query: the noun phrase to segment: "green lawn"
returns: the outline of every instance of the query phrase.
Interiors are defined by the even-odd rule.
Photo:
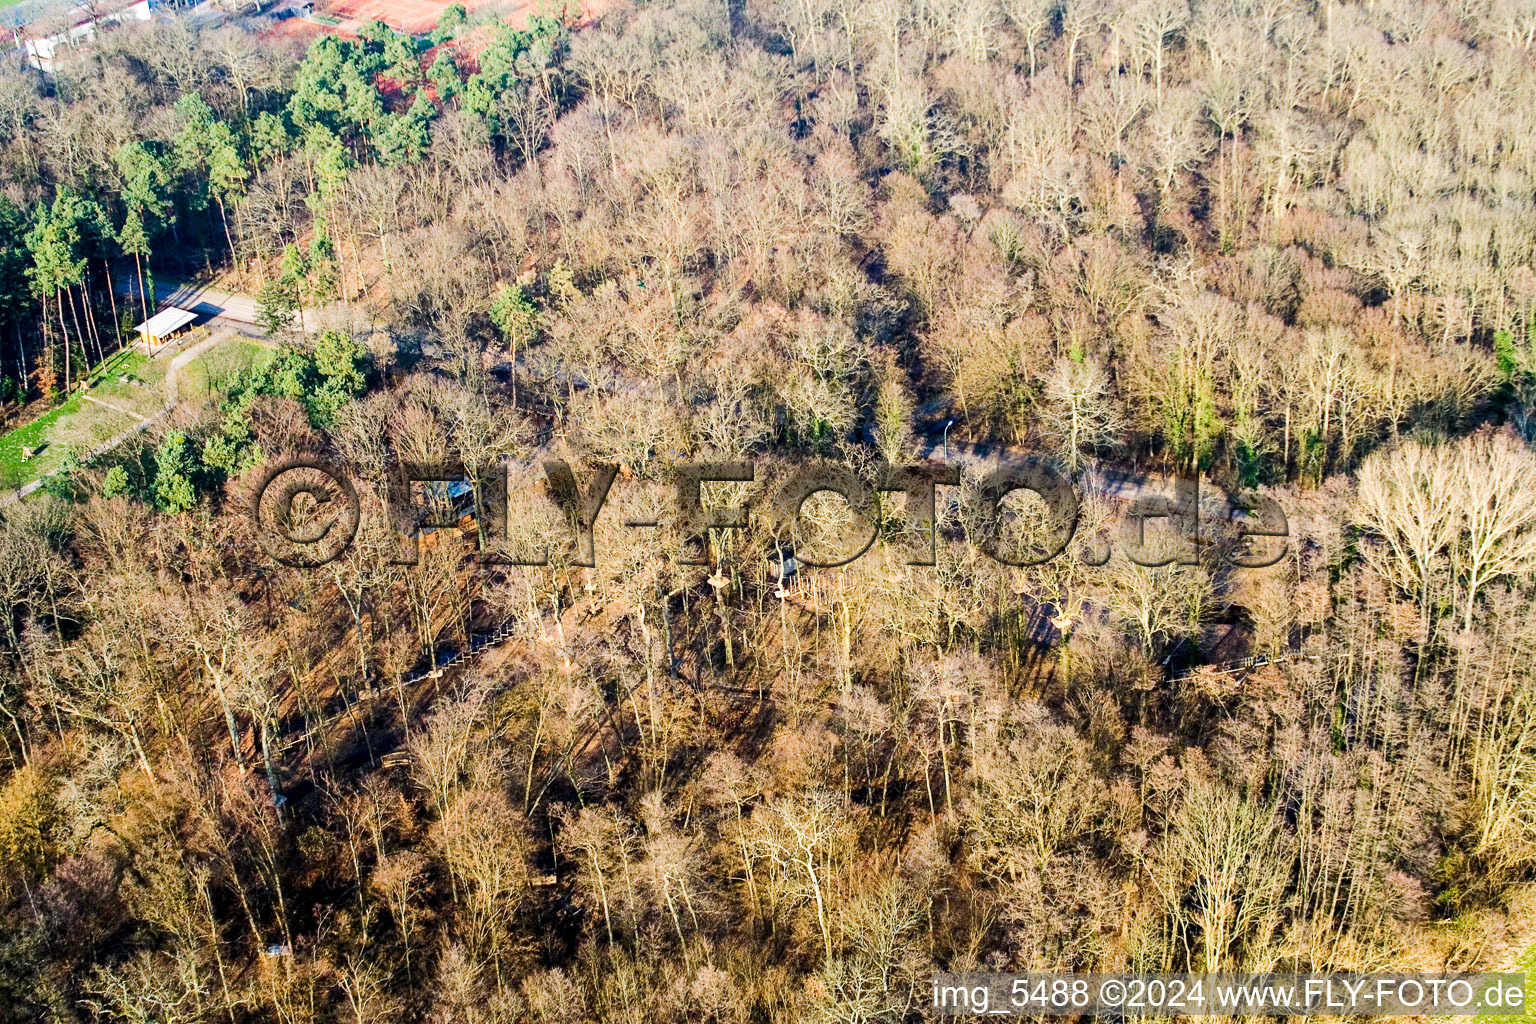
[[[156,383],[163,380],[166,370],[167,360],[152,358],[136,348],[127,348],[116,353],[107,359],[105,363],[97,369],[90,379],[93,384],[106,381],[115,382],[120,375],[130,379]]]
[[[160,410],[164,401],[164,379],[169,362],[167,358],[153,359],[138,351],[130,350],[114,355],[92,379],[91,394],[101,400],[122,407],[142,417],[150,417]]]
[[[163,407],[169,357],[153,358],[133,349],[117,352],[90,376],[88,393],[99,402],[87,402],[80,393],[28,423],[0,436],[0,489],[13,490],[60,468],[71,450],[80,458],[141,420],[155,416]],[[235,372],[269,361],[276,353],[271,348],[233,337],[186,364],[181,371],[179,387],[181,398],[203,398],[221,389]],[[39,450],[26,464],[20,460],[24,446]]]
[[[137,417],[86,400],[78,392],[63,403],[35,419],[0,436],[0,489],[12,490],[61,468],[71,450],[80,457],[134,424]],[[111,376],[112,387],[103,384],[89,391],[93,396],[125,409],[138,411],[146,417],[162,404],[162,386],[158,380],[141,388],[120,384]],[[21,450],[26,447],[38,450],[31,459],[23,463]],[[131,372],[132,362],[124,360]]]
[[[0,436],[0,485],[7,489],[14,489],[56,467],[63,456],[62,446],[53,444],[51,440],[53,429],[63,419],[78,414],[82,405],[87,405],[77,396],[72,396],[69,400],[27,424]],[[46,447],[26,463],[22,463],[22,449],[26,447],[39,448],[46,442]]]
[[[275,349],[240,338],[231,338],[183,366],[178,379],[178,391],[181,399],[206,397],[222,389],[233,375],[240,371],[262,365],[276,356]]]
[[[86,401],[76,392],[65,402],[24,425],[0,435],[0,489],[13,489],[58,469],[70,449],[81,456],[136,422],[132,415]],[[163,405],[164,360],[154,360],[130,347],[114,353],[86,379],[90,395],[142,417],[153,415]],[[21,457],[24,446],[39,450],[24,464]]]

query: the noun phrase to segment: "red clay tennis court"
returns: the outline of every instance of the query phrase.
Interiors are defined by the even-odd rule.
[[[328,14],[343,20],[343,27],[352,28],[351,22],[362,24],[375,18],[396,29],[415,34],[428,32],[435,27],[442,12],[453,0],[334,0],[326,6]],[[470,12],[499,6],[508,17],[529,5],[525,2],[505,2],[501,0],[461,0]]]

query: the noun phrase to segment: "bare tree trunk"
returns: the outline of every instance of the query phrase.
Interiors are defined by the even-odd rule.
[[[18,320],[15,326],[19,358],[18,369],[18,380],[20,392],[19,401],[24,403],[28,391],[27,376],[26,353],[20,324]]]
[[[110,267],[107,260],[103,258],[103,265],[109,299],[113,320],[114,334],[117,344],[117,349],[121,350],[123,343],[122,339],[120,317],[116,306],[113,285],[110,273]]]
[[[64,370],[65,380],[64,391],[67,397],[70,386],[70,341],[64,316],[64,311],[62,290],[56,288],[56,299],[61,330],[64,340],[65,363]]]
[[[139,253],[135,253],[135,258],[141,303],[141,311],[146,322],[150,318],[147,309],[147,298],[145,290],[144,277],[141,257]]]
[[[87,273],[86,278],[82,278],[79,303],[85,316],[88,334],[96,348],[98,361],[104,358],[101,346],[89,290]],[[75,299],[72,295],[72,307]],[[89,355],[87,351],[86,356],[89,361]]]
[[[222,197],[215,193],[215,198],[221,213],[221,223],[229,246],[232,268],[235,272],[237,282],[244,283],[238,258],[229,228],[226,210]]]

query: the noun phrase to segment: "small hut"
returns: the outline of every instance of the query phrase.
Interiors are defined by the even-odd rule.
[[[141,343],[150,354],[154,353],[170,341],[180,336],[196,318],[195,313],[174,307],[166,307],[136,327]]]

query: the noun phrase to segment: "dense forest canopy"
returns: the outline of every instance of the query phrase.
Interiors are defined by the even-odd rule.
[[[111,28],[52,68],[0,73],[0,397],[17,423],[69,399],[158,307],[155,282],[201,279],[254,298],[263,358],[176,394],[158,421],[0,508],[0,1021],[473,1022],[920,1020],[934,971],[1496,969],[1531,949],[1536,849],[1536,6],[1527,1],[681,0],[538,12],[515,26],[453,5],[428,36],[377,24],[299,41],[257,19],[202,29],[179,17]],[[1060,559],[1014,568],[975,551],[965,487],[940,490],[937,565],[912,565],[891,507],[870,554],[840,569],[787,571],[788,555],[757,522],[696,544],[623,526],[667,516],[680,461],[827,462],[869,475],[879,464],[950,459],[971,488],[990,456],[1040,458],[1079,487],[1078,539]],[[623,466],[594,539],[605,557],[584,568],[554,503],[517,503],[512,541],[551,554],[543,567],[481,566],[447,533],[397,565],[381,483],[402,462],[504,463],[532,489],[549,459]],[[1290,518],[1285,558],[1242,571],[1220,549],[1155,567],[1092,551],[1134,493],[1168,471],[1271,497]],[[342,557],[316,570],[282,567],[260,550],[248,517],[253,482],[294,453],[343,465],[363,490],[362,531]],[[818,501],[811,517],[830,532],[847,510]],[[748,503],[752,487],[728,485],[708,500]]]

